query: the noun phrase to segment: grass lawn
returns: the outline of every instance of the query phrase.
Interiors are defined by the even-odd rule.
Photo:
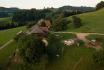
[[[66,47],[63,55],[61,58],[51,63],[49,62],[45,67],[44,62],[40,62],[42,63],[36,65],[35,67],[34,65],[34,70],[95,70],[95,66],[93,65],[92,58],[92,54],[95,50],[94,49],[90,49],[82,47],[70,46],[71,47]],[[81,62],[80,60],[81,58]]]
[[[80,32],[93,32],[104,33],[104,9],[100,9],[102,10],[94,11],[96,12],[85,13],[78,15],[82,20],[83,26],[79,28],[73,28],[73,26],[71,22],[69,25],[69,27],[67,31],[71,31]],[[72,20],[71,17],[68,17],[69,20]]]
[[[0,21],[5,22],[11,23],[11,17],[6,17],[4,18],[0,18]]]
[[[76,35],[75,34],[65,33],[60,33],[62,34],[58,33],[60,34],[56,33],[56,35],[59,35],[62,39],[63,40],[71,39],[76,37]]]
[[[47,58],[42,59],[42,60],[39,64],[33,65],[33,69],[36,70],[97,70],[93,63],[92,59],[92,55],[94,51],[97,51],[95,49],[87,48],[84,46],[76,47],[78,46],[74,45],[72,46],[68,47],[70,46],[64,46],[64,53],[63,54],[59,59],[52,62],[48,62],[47,64]],[[63,40],[73,38],[76,36],[72,34],[57,34],[63,37],[62,38]],[[13,64],[11,67],[11,70],[15,70],[13,69],[17,70],[21,68],[21,67],[23,68],[25,67],[23,67],[22,66]],[[22,69],[23,70],[27,70],[31,68],[26,68],[28,69]]]
[[[10,55],[12,55],[15,50],[17,46],[18,45],[14,42],[13,42],[1,50],[0,51],[0,68],[3,68],[7,63],[9,60]],[[1,70],[2,69],[0,69],[0,70]]]
[[[71,47],[66,47],[64,53],[62,57],[57,60],[56,60],[52,62],[48,62],[48,64],[46,59],[44,59],[38,64],[33,65],[33,70],[99,70],[97,69],[96,68],[93,63],[92,58],[92,54],[95,50],[94,49],[90,49],[82,47],[70,46]],[[24,68],[19,65],[12,64],[14,65],[11,66],[11,70],[15,70],[13,69],[18,70],[22,68]],[[24,70],[28,70],[31,68],[28,68],[24,67],[27,69],[21,69]]]
[[[14,28],[6,30],[0,30],[0,46],[4,44],[15,36],[16,34],[17,33],[22,30],[25,30],[27,28],[23,27],[16,27],[18,28]]]

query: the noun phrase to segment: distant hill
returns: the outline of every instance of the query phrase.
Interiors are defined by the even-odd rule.
[[[19,10],[18,8],[10,8],[0,7],[0,12],[11,13],[15,12]]]
[[[74,29],[76,28],[72,28],[72,24],[69,25],[69,27],[68,31],[72,31],[83,32],[95,32],[104,33],[104,8],[102,9],[94,12],[86,13],[85,13],[78,15],[82,20],[83,26],[79,28]],[[71,20],[71,17],[67,18],[70,20]]]
[[[96,9],[93,7],[87,7],[81,6],[81,7],[69,6],[64,6],[59,8],[58,9],[58,10],[63,11],[77,11],[75,10],[80,11],[84,11],[82,12],[90,11],[94,11]]]
[[[54,8],[51,10],[55,10],[66,11],[77,11],[75,10],[82,11],[92,11],[96,9],[92,7],[81,7],[69,6],[63,6],[58,8]],[[9,8],[4,7],[0,7],[0,12],[4,12],[11,13],[15,12],[19,10],[22,10],[20,9],[15,7]]]
[[[10,16],[15,12],[21,9],[15,8],[10,8],[0,7],[0,18],[9,17]]]

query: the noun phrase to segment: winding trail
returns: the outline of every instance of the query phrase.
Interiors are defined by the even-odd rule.
[[[15,40],[12,39],[10,40],[2,46],[0,47],[0,51],[1,50],[12,42]]]
[[[103,35],[104,37],[104,34],[102,33],[85,33],[73,32],[52,32],[58,34],[63,34],[61,33],[65,34],[69,33],[70,34],[75,34],[77,38],[77,39],[81,40],[86,43],[86,44],[90,42],[91,41],[86,38],[86,37],[90,35]],[[93,47],[94,48],[97,50],[98,50],[102,49],[101,45],[95,45],[97,46]]]
[[[12,39],[10,40],[4,44],[5,45],[0,46],[0,50],[1,50],[8,45],[14,41],[14,39]],[[20,31],[15,34],[18,34],[22,32],[23,31]]]
[[[63,34],[61,33],[66,34],[67,33],[71,34],[75,34],[79,40],[83,40],[85,42],[89,41],[86,39],[86,36],[93,35],[104,35],[103,33],[85,33],[73,32],[54,32],[52,33]]]
[[[104,35],[104,33],[92,33],[88,32],[90,33],[85,32],[87,33],[83,32],[52,32],[55,33],[65,33],[76,34],[82,34],[86,35],[84,34],[89,35],[94,35],[92,34],[99,35]]]

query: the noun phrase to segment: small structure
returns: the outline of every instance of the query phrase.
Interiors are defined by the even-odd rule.
[[[47,19],[42,19],[40,20],[39,20],[37,24],[30,28],[29,31],[26,32],[29,34],[33,34],[31,33],[35,34],[39,34],[46,35],[49,31],[50,26],[51,28],[51,21]]]

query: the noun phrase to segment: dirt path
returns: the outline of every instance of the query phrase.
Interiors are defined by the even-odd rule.
[[[93,34],[98,35],[104,35],[103,33],[84,33],[72,32],[53,32],[56,33],[60,33],[58,34],[62,33],[66,33],[75,34],[79,40],[84,40],[82,41],[87,42],[88,40],[87,41],[86,36],[93,35]]]
[[[90,35],[104,35],[103,33],[84,33],[72,32],[53,32],[55,33],[59,33],[59,34],[63,33],[67,33],[74,34],[76,35],[78,39],[84,41],[86,43],[90,42],[89,41],[86,37]],[[94,49],[99,50],[103,48],[99,45],[96,46],[92,48],[96,48]]]
[[[2,46],[0,47],[0,51],[1,50],[12,42],[13,42],[13,39],[10,40]]]
[[[1,50],[8,45],[14,41],[12,38],[11,40],[10,40],[4,44],[4,45],[0,47],[0,51]],[[15,34],[18,34],[22,32],[23,31],[20,31]]]
[[[86,39],[86,35],[87,36],[90,34],[82,33],[76,33],[77,38],[80,40],[85,41],[83,42],[88,42],[88,39]]]
[[[78,32],[52,32],[55,33],[65,33],[76,34],[82,34],[91,35],[95,34],[96,35],[104,35],[104,33],[90,33]]]

